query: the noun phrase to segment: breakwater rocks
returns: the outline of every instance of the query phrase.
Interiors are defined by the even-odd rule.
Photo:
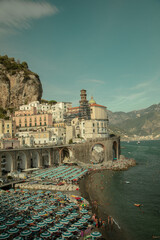
[[[123,170],[127,170],[129,167],[134,166],[136,165],[136,161],[135,160],[131,158],[131,159],[126,158],[122,155],[121,155],[119,160],[113,161],[108,161],[104,167],[105,169],[117,171]]]

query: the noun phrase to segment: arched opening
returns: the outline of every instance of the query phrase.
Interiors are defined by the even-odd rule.
[[[66,148],[62,148],[60,151],[60,155],[61,163],[67,163],[71,160],[72,154],[72,153],[71,149],[64,147]]]
[[[80,138],[80,127],[78,126],[76,126],[76,135],[75,133],[76,137],[76,138]]]
[[[21,170],[27,169],[27,160],[26,156],[24,152],[19,152],[16,159],[17,159],[17,170],[19,171],[23,171]]]
[[[102,163],[104,160],[104,145],[101,144],[101,143],[97,143],[92,147],[91,152],[92,159],[91,157],[91,162],[95,164]]]
[[[7,175],[5,174],[9,173],[13,171],[13,165],[12,156],[8,153],[3,153],[1,156],[1,167],[2,175]]]
[[[113,160],[117,160],[117,142],[115,140],[113,143]]]
[[[31,155],[31,168],[38,168],[40,165],[40,158],[38,152],[34,151],[33,151]]]
[[[48,168],[50,165],[50,156],[49,151],[45,150],[44,150],[42,154],[42,165],[44,168]]]

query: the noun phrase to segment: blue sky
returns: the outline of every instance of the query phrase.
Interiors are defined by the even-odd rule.
[[[43,98],[49,100],[53,99],[57,101],[69,101],[73,102],[73,106],[79,105],[80,89],[87,89],[88,100],[92,95],[98,104],[106,105],[110,111],[129,111],[141,109],[160,102],[160,15],[160,0],[44,0],[0,0],[0,54],[15,58],[28,63],[30,69],[38,74],[42,83],[43,89]]]

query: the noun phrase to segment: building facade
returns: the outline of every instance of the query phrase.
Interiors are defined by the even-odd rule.
[[[13,119],[9,120],[0,119],[0,138],[11,138],[15,136],[16,129],[16,125],[15,121],[11,120]]]

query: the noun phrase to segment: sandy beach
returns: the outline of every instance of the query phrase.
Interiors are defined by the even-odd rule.
[[[86,199],[88,200],[92,207],[92,212],[96,214],[96,216],[106,222],[105,227],[101,227],[97,229],[97,230],[101,232],[103,236],[103,239],[110,240],[122,240],[128,239],[125,235],[124,231],[118,227],[115,223],[111,224],[111,221],[108,225],[109,207],[108,203],[103,201],[103,184],[101,180],[100,175],[103,175],[104,171],[107,171],[105,170],[95,170],[97,171],[93,171],[82,179],[81,179],[79,184],[80,188],[81,195]]]

